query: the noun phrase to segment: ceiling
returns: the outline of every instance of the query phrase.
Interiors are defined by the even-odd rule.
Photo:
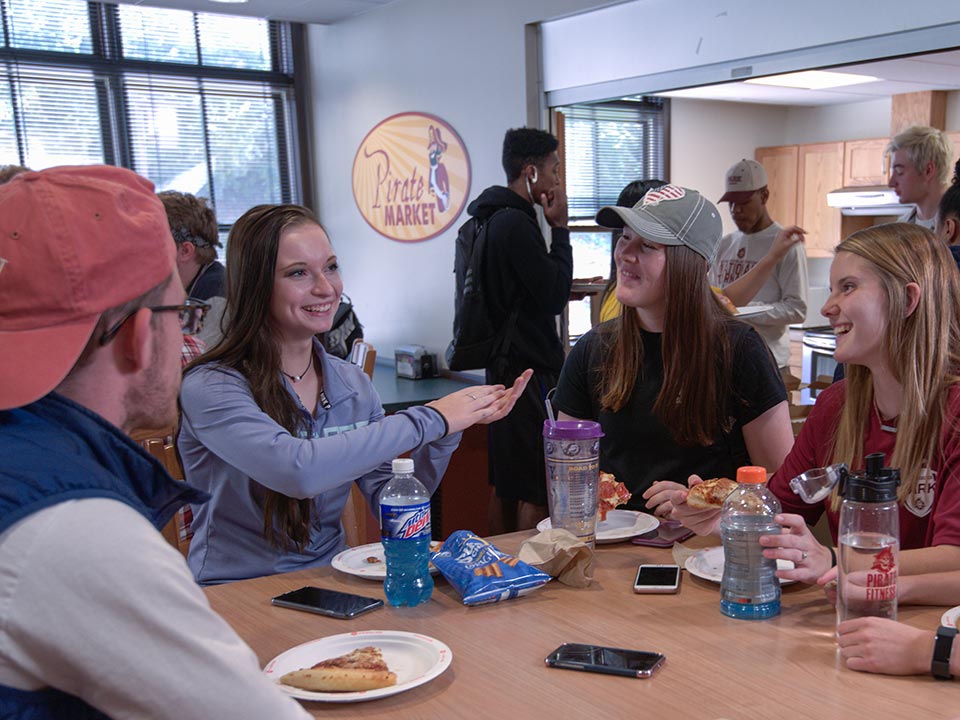
[[[215,2],[211,0],[123,0],[114,0],[118,3],[189,10],[194,11],[238,15],[276,20],[320,24],[330,24],[368,12],[382,6],[390,4],[400,0],[249,0],[243,3],[235,2]]]
[[[960,90],[960,49],[942,52],[831,68],[831,70],[880,78],[880,80],[830,89],[812,90],[770,86],[741,82],[736,82],[658,93],[664,96],[780,105],[817,106],[858,102],[905,93],[932,90]]]
[[[667,96],[779,105],[816,106],[857,102],[905,93],[929,90],[960,90],[960,49],[944,52],[845,66],[833,70],[876,77],[881,80],[831,89],[813,90],[777,87],[738,82],[683,89],[658,94]],[[404,0],[249,0],[243,3],[206,0],[115,0],[120,3],[239,15],[317,24],[332,24]]]

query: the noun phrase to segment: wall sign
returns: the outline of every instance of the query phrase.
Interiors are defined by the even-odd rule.
[[[453,128],[440,118],[425,113],[402,113],[387,118],[372,129],[360,144],[354,160],[352,176],[354,200],[367,223],[383,236],[402,242],[416,242],[431,238],[443,232],[456,221],[468,198],[471,178],[469,157],[463,141]]]

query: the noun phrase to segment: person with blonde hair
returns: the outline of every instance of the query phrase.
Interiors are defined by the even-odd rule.
[[[960,375],[960,277],[945,245],[924,228],[909,224],[895,223],[859,230],[839,244],[830,272],[831,293],[821,311],[837,334],[836,360],[847,365],[847,377],[821,392],[790,454],[768,483],[785,510],[776,519],[786,532],[761,538],[765,556],[793,561],[795,569],[778,571],[778,576],[810,583],[830,577],[837,560],[835,550],[816,541],[809,528],[826,512],[834,543],[837,539],[840,499],[836,492],[818,504],[806,505],[791,491],[788,481],[803,471],[841,462],[858,471],[869,453],[884,453],[887,465],[900,469],[902,481],[898,490],[901,575],[960,569]],[[671,516],[701,534],[717,531],[719,510],[694,510],[685,504],[686,491],[673,492]],[[691,486],[701,480],[692,476]]]
[[[886,149],[886,154],[891,156],[888,186],[894,189],[901,203],[916,205],[902,217],[898,221],[918,224],[930,230],[934,230],[938,205],[948,178],[952,154],[952,144],[944,132],[935,128],[924,126],[911,126],[891,139]]]

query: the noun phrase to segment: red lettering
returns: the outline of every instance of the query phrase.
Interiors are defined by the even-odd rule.
[[[387,205],[384,210],[384,226],[390,226],[395,224],[394,209],[393,205]]]
[[[404,219],[403,206],[398,204],[396,207],[396,225],[404,225]]]
[[[411,208],[409,204],[403,206],[404,214],[404,221],[406,225],[411,225]]]
[[[422,224],[420,219],[420,215],[419,211],[421,206],[416,204],[412,206],[411,211],[413,219],[413,224],[419,225]]]

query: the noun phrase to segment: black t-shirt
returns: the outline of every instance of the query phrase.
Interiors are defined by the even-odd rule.
[[[719,476],[734,478],[738,467],[751,464],[742,433],[742,427],[786,399],[785,387],[774,361],[761,337],[745,323],[727,322],[732,362],[727,409],[733,426],[726,434],[718,430],[712,446],[679,446],[652,410],[663,382],[662,337],[659,333],[642,332],[644,355],[642,373],[626,406],[616,413],[601,410],[599,399],[599,373],[608,349],[609,330],[615,320],[595,328],[582,337],[566,359],[553,401],[554,408],[573,417],[599,421],[604,434],[600,447],[600,467],[624,483],[633,495],[627,507],[644,511],[643,492],[656,480],[669,480],[686,485],[688,476],[695,473],[706,479]]]

